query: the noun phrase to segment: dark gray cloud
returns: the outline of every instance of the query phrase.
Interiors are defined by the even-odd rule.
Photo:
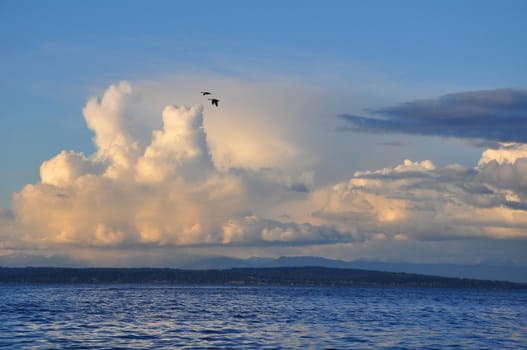
[[[338,129],[342,131],[357,131],[375,133],[402,133],[488,140],[504,142],[527,142],[527,89],[497,89],[497,90],[473,91],[444,95],[434,99],[418,100],[400,104],[396,106],[366,111],[373,116],[365,116],[346,114],[342,114],[338,117],[352,124]]]
[[[12,210],[5,208],[0,208],[0,219],[10,220],[14,220],[15,218],[15,214]]]
[[[396,147],[400,147],[406,145],[401,141],[386,141],[388,142],[382,142],[377,144],[380,146],[385,146]]]
[[[290,186],[289,185],[289,189],[296,192],[307,193],[309,192],[309,190],[306,184],[302,183],[295,183]]]

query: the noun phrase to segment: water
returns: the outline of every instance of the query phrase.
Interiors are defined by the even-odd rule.
[[[208,348],[231,349],[516,349],[527,349],[527,292],[438,289],[361,288],[355,287],[227,287],[116,285],[0,285],[0,349],[27,349],[204,349]]]

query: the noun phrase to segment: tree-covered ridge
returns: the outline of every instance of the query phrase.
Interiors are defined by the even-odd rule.
[[[0,283],[143,283],[168,284],[235,285],[290,285],[367,286],[420,287],[451,288],[513,289],[527,289],[527,284],[498,281],[453,278],[403,273],[385,272],[356,269],[349,269],[317,267],[240,268],[219,270],[188,270],[164,268],[74,268],[34,267],[16,268],[0,267]]]

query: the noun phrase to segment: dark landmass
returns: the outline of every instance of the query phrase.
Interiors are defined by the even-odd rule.
[[[276,258],[270,257],[261,257],[239,258],[224,256],[196,256],[173,260],[148,256],[143,258],[135,256],[129,260],[123,259],[118,267],[140,267],[147,266],[155,268],[168,267],[187,270],[223,270],[237,268],[265,268],[288,267],[309,267],[316,266],[321,267],[368,270],[390,272],[428,275],[457,278],[506,281],[527,284],[527,266],[512,262],[480,262],[471,264],[447,263],[416,263],[400,261],[358,260],[349,261],[337,260],[314,256],[284,256]],[[73,268],[86,268],[86,262],[74,259],[73,257],[57,255],[40,256],[14,253],[0,256],[0,266],[11,267],[17,267],[32,266],[36,267],[65,266]]]
[[[444,277],[507,281],[521,283],[527,283],[527,268],[511,264],[501,265],[480,263],[471,265],[467,264],[437,263],[426,263],[388,262],[360,260],[349,261],[336,260],[313,256],[290,256],[275,258],[253,258],[243,259],[220,256],[200,259],[177,267],[184,269],[197,269],[201,270],[212,269],[288,267],[294,267],[315,266],[335,268],[355,269],[392,272],[401,272],[413,274],[430,275]]]
[[[440,277],[415,274],[374,271],[367,270],[319,267],[288,267],[266,268],[237,268],[222,270],[189,270],[162,268],[74,268],[30,267],[20,268],[0,267],[0,283],[130,283],[163,284],[216,285],[304,285],[327,286],[359,286],[404,287],[457,288],[484,289],[519,289],[527,290],[527,284],[498,281]]]

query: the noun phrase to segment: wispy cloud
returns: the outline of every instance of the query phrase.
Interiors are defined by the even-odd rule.
[[[413,101],[394,106],[366,111],[373,116],[342,114],[338,116],[352,125],[342,127],[338,130],[347,130],[374,133],[397,133],[480,139],[504,142],[527,142],[527,90],[519,89],[496,89],[498,90],[473,91],[449,94],[437,98]]]

